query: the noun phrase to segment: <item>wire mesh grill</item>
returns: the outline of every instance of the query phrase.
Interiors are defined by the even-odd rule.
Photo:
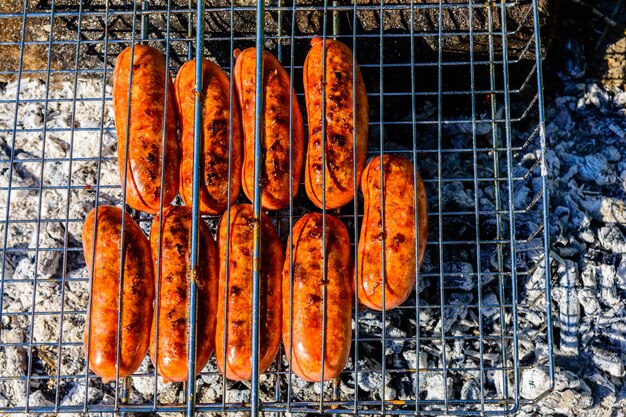
[[[361,414],[508,414],[551,389],[553,374],[549,291],[546,164],[539,36],[539,10],[536,1],[342,2],[280,1],[257,5],[239,1],[201,4],[165,0],[136,3],[109,1],[61,1],[39,2],[24,0],[0,9],[0,25],[7,29],[0,45],[9,59],[0,72],[5,81],[1,97],[0,144],[2,258],[0,352],[0,412],[298,412]],[[164,384],[147,358],[135,375],[106,385],[86,366],[81,343],[90,294],[79,234],[87,211],[100,204],[124,205],[115,156],[116,139],[111,107],[112,72],[115,56],[132,43],[144,42],[163,51],[173,76],[184,62],[200,55],[212,59],[230,74],[234,65],[233,49],[261,45],[275,54],[289,73],[299,101],[303,105],[302,65],[313,35],[333,38],[348,44],[360,65],[368,92],[371,119],[367,158],[393,152],[417,163],[428,195],[429,232],[425,263],[417,277],[417,290],[401,307],[382,313],[356,308],[353,314],[353,341],[349,362],[337,381],[307,384],[291,373],[282,347],[271,369],[248,384],[225,381],[212,358],[198,378],[186,384]],[[316,210],[301,190],[287,209],[269,213],[285,246],[291,226],[305,213]],[[355,259],[362,209],[361,196],[352,204],[331,212],[349,228]],[[548,373],[548,382],[530,394],[524,391],[526,370]],[[142,228],[147,231],[153,216],[132,212]],[[466,26],[447,27],[450,13],[467,21]],[[454,42],[468,46],[450,55],[445,47]],[[522,16],[518,27],[506,27],[511,15]],[[214,233],[219,217],[204,216]],[[418,25],[424,18],[434,23],[434,31]],[[544,340],[545,349],[535,349],[530,341]],[[528,33],[525,43],[519,43],[519,33]]]

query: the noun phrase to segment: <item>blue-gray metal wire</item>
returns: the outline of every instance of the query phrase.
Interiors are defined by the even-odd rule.
[[[0,376],[0,381],[20,380],[28,390],[48,377],[33,372],[34,348],[51,347],[58,352],[53,405],[0,408],[0,412],[154,412],[183,411],[192,416],[196,411],[217,412],[321,412],[333,414],[435,414],[492,415],[510,413],[523,404],[519,394],[520,367],[517,346],[519,337],[517,280],[528,271],[520,271],[514,261],[521,240],[515,231],[517,216],[533,210],[541,213],[542,227],[528,238],[542,240],[547,316],[548,363],[551,385],[554,381],[551,328],[547,182],[545,166],[546,149],[537,0],[531,0],[527,28],[534,34],[518,56],[509,55],[507,40],[518,31],[506,28],[507,13],[524,2],[502,1],[486,5],[478,1],[393,4],[380,3],[364,5],[337,1],[298,5],[296,1],[242,6],[237,3],[210,8],[200,1],[180,7],[167,0],[167,7],[146,2],[122,8],[106,3],[102,10],[91,9],[87,2],[80,2],[75,10],[51,6],[48,11],[32,11],[25,1],[21,12],[0,14],[0,18],[21,18],[21,38],[17,41],[0,40],[0,45],[15,46],[22,52],[14,70],[0,70],[0,74],[17,76],[16,97],[0,99],[0,103],[15,104],[13,126],[0,131],[9,134],[11,150],[15,148],[20,104],[43,102],[45,108],[54,103],[72,103],[71,127],[49,127],[45,120],[43,129],[21,129],[21,133],[44,133],[41,155],[20,155],[19,163],[68,162],[68,184],[13,185],[15,152],[0,162],[8,165],[8,185],[0,189],[6,196],[0,290],[5,291],[8,256],[31,250],[36,261],[43,251],[61,251],[64,266],[60,278],[62,299],[71,291],[66,285],[87,280],[67,275],[68,257],[82,250],[69,242],[69,225],[83,220],[71,218],[70,193],[88,184],[72,184],[72,163],[96,161],[95,208],[102,204],[99,194],[121,189],[118,185],[101,184],[103,165],[116,158],[103,155],[104,138],[113,128],[103,124],[95,128],[74,126],[78,102],[102,103],[102,120],[110,100],[106,85],[110,79],[112,50],[147,41],[163,46],[167,64],[174,72],[180,63],[169,54],[180,43],[188,44],[186,59],[196,56],[196,85],[191,270],[195,271],[198,260],[199,222],[203,220],[198,208],[202,144],[202,65],[205,47],[212,52],[224,44],[231,58],[221,64],[233,74],[233,48],[256,44],[255,178],[262,170],[263,106],[263,48],[277,41],[278,57],[288,71],[298,99],[302,99],[300,74],[307,45],[314,34],[301,32],[295,23],[301,13],[324,15],[318,35],[322,35],[326,54],[327,25],[332,24],[332,36],[352,47],[354,86],[357,60],[371,89],[368,98],[377,102],[378,119],[373,118],[369,124],[379,128],[374,139],[379,148],[367,153],[371,156],[393,153],[412,155],[415,191],[422,158],[436,158],[435,176],[422,178],[435,204],[430,216],[434,221],[434,238],[426,247],[440,268],[415,272],[417,280],[431,279],[431,287],[438,287],[438,302],[429,301],[416,290],[413,305],[400,306],[398,313],[415,319],[415,334],[401,337],[389,335],[386,320],[396,314],[382,313],[381,335],[365,334],[359,327],[358,284],[355,288],[352,360],[340,378],[355,385],[350,397],[327,399],[323,383],[316,398],[303,398],[296,391],[296,375],[276,361],[273,400],[261,400],[262,386],[258,366],[259,356],[260,260],[262,256],[260,186],[255,185],[253,203],[255,219],[253,285],[252,377],[249,403],[234,403],[227,398],[232,386],[222,379],[222,398],[214,403],[198,402],[195,372],[197,299],[196,280],[191,283],[189,304],[188,379],[184,387],[185,403],[160,404],[157,370],[137,371],[132,378],[154,378],[153,398],[144,403],[126,403],[131,377],[114,382],[114,404],[92,404],[86,389],[80,405],[62,405],[61,385],[81,378],[88,387],[97,377],[87,368],[78,376],[62,372],[61,350],[81,346],[63,335],[63,319],[90,311],[91,293],[86,311],[68,309],[63,301],[56,311],[35,311],[37,294],[30,299],[30,331],[26,344],[4,342],[0,326],[0,348],[26,348],[28,363],[26,376]],[[455,245],[474,247],[478,300],[465,306],[479,311],[477,335],[451,335],[443,322],[440,334],[421,334],[420,312],[436,309],[443,318],[453,306],[447,298],[445,258]],[[75,67],[52,70],[49,50],[44,77],[48,84],[54,75],[70,75],[74,81],[71,98],[59,98],[47,93],[43,99],[21,97],[23,79],[38,73],[24,67],[24,50],[34,45],[70,45],[75,48]],[[542,158],[531,170],[542,170],[541,191],[527,208],[515,208],[512,201],[515,185],[530,176],[513,174],[514,154],[536,144]],[[35,191],[39,207],[47,190],[59,190],[67,192],[66,212],[55,218],[44,218],[40,208],[32,219],[13,216],[10,197],[13,191]],[[446,381],[452,374],[477,375],[481,396],[472,402],[457,399],[444,381],[441,398],[422,399],[420,386],[426,372],[438,373]],[[497,271],[488,273],[497,279],[499,334],[486,334],[481,310],[495,306],[485,305],[482,290],[487,273],[481,266],[481,247],[495,246]],[[444,186],[456,181],[472,183],[475,208],[448,210],[440,207]],[[476,367],[462,366],[446,361],[446,344],[478,337],[480,343]],[[385,349],[392,342],[415,343],[416,363],[403,368],[385,363]],[[398,375],[415,376],[413,397],[400,403],[385,397],[384,385]],[[32,334],[36,317],[59,316],[60,328],[58,341],[35,341]],[[52,220],[65,223],[64,248],[45,248],[39,243],[40,228]],[[449,239],[444,231],[447,220],[456,216],[470,216],[477,235],[470,239]],[[284,239],[301,213],[298,196],[291,195],[290,208],[268,214],[278,222],[280,235]],[[45,154],[45,135],[65,132],[70,134],[69,158],[48,158]],[[35,226],[35,248],[8,248],[8,227]],[[354,266],[358,268],[359,202],[357,198],[349,211],[328,211],[352,226]],[[471,145],[446,148],[444,128],[463,123],[471,124]],[[471,158],[469,177],[445,173],[441,167],[447,155],[466,152]],[[476,100],[484,95],[491,97],[487,116],[479,122],[491,125],[491,145],[480,144],[477,132],[478,116]],[[469,36],[469,60],[444,55],[443,48],[447,36]],[[92,157],[73,156],[74,135],[93,131],[99,140]],[[444,31],[443,14],[462,7],[470,15],[468,30]],[[78,97],[76,82],[82,76],[99,76],[103,83],[100,97]],[[405,120],[394,120],[386,114],[385,104],[403,96],[411,100],[411,116]],[[43,18],[52,22],[48,40],[27,40],[27,19]],[[409,33],[387,32],[387,12],[410,12]],[[465,97],[471,100],[471,113],[450,119],[444,111],[448,98]],[[381,399],[366,398],[358,383],[376,372],[383,378]],[[56,39],[54,24],[59,18],[78,20],[77,40]],[[468,67],[471,88],[449,88],[445,79],[448,69]],[[79,60],[83,51],[102,44],[104,68],[88,68]],[[521,85],[513,85],[508,75],[533,52],[535,64]],[[81,21],[95,18],[104,20],[102,38],[81,37]],[[205,18],[226,13],[228,31],[205,36]],[[422,364],[417,356],[429,343],[440,344],[441,365]],[[362,362],[366,344],[379,343],[383,349],[378,370]],[[386,145],[389,130],[403,127],[411,139],[404,148],[396,149]],[[415,26],[419,14],[437,12],[438,31],[422,33]],[[488,398],[484,379],[493,369],[501,371],[502,393]],[[513,124],[530,119],[538,128],[523,144],[514,136]],[[399,61],[384,48],[407,37],[411,56]],[[234,33],[237,13],[252,15],[256,25],[253,33]],[[429,99],[437,101],[435,119],[417,118],[417,103]],[[486,209],[478,205],[478,187],[493,187],[495,209]],[[359,28],[360,13],[378,13],[378,29],[367,33]],[[411,71],[406,88],[399,91],[388,88],[388,80],[398,71]],[[426,59],[418,53],[418,40],[431,39],[437,46],[434,59]],[[424,90],[419,82],[423,69],[437,72],[436,91]],[[478,232],[482,221],[490,216],[496,218],[496,236],[485,238]],[[500,365],[487,366],[484,357],[486,346],[499,344]],[[112,23],[117,19],[127,21],[130,35],[116,39]],[[427,149],[420,137],[428,127],[435,129],[437,146]],[[474,27],[474,11],[487,10],[487,29]],[[477,37],[488,38],[488,56],[473,53]],[[359,59],[370,52],[360,42],[379,42],[375,59]],[[489,86],[474,85],[478,71],[488,67]],[[186,17],[186,33],[171,31],[169,22]],[[494,173],[485,177],[478,168],[488,154]],[[161,32],[153,31],[152,17],[163,16],[168,24]],[[20,312],[5,311],[4,299],[0,299],[1,318],[19,317]],[[272,14],[278,14],[278,34],[264,22]],[[513,99],[524,104],[523,114],[514,114]],[[15,279],[11,283],[42,282],[36,272],[33,280]],[[326,254],[326,223],[324,217],[322,254]],[[328,333],[323,315],[322,350]],[[289,259],[289,281],[293,283],[293,262]],[[299,102],[290,98],[290,115]],[[421,236],[416,222],[416,251]],[[346,27],[339,24],[342,15],[350,22]],[[233,148],[232,120],[228,148]],[[125,174],[120,194],[125,202]],[[142,225],[152,220],[145,216],[137,219]],[[211,375],[218,371],[209,367],[201,372]],[[356,173],[356,151],[353,147],[353,168]],[[284,349],[284,356],[291,356],[291,345]],[[235,103],[231,85],[231,115]],[[537,93],[527,100],[524,92]],[[322,129],[326,131],[326,118],[322,117]],[[386,185],[381,169],[381,189]],[[294,139],[290,120],[290,143]],[[328,267],[324,261],[323,282]],[[160,271],[157,267],[157,296]],[[415,197],[415,216],[419,212]],[[356,88],[351,101],[356,102]]]
[[[203,144],[203,97],[202,93],[203,87],[204,34],[204,0],[198,0],[197,9],[195,72],[195,92],[193,158],[192,215],[190,262],[191,275],[189,291],[188,350],[188,376],[186,384],[186,409],[188,417],[195,413],[196,393],[195,385],[196,375],[196,347],[197,288],[199,252],[199,230],[201,221],[199,208],[200,182],[205,180],[201,177],[201,171]]]
[[[262,1],[257,3],[256,14],[256,52],[255,97],[254,156],[254,179],[255,177],[253,204],[254,222],[253,238],[252,293],[252,309],[251,313],[252,323],[252,341],[251,358],[252,368],[251,391],[251,409],[252,417],[256,417],[259,412],[259,342],[259,305],[261,270],[261,217],[262,213],[260,180],[263,159],[261,142],[264,137],[264,33],[265,11],[264,2]]]

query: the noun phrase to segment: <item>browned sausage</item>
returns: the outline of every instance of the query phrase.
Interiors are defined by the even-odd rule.
[[[150,236],[150,240],[154,270],[158,272],[159,242],[160,238],[160,284],[158,298],[158,358],[157,356],[156,313],[153,322],[150,340],[150,355],[153,363],[165,381],[186,381],[188,376],[188,342],[189,296],[190,282],[192,275],[190,268],[190,250],[192,213],[190,208],[179,206],[169,206],[153,220]],[[197,284],[196,373],[200,372],[206,364],[214,347],[215,324],[217,297],[217,257],[215,241],[204,221],[199,220],[199,242],[198,265],[195,277]],[[161,227],[161,237],[159,238],[159,224]]]
[[[381,188],[380,183],[381,173],[380,169],[381,161],[379,156],[372,159],[363,173],[362,190],[364,197],[364,213],[358,248],[358,296],[361,303],[375,310],[390,309],[403,303],[409,296],[414,287],[416,279],[415,206],[414,167],[410,161],[400,156],[384,155],[384,222],[385,232],[382,232]],[[422,178],[417,174],[417,193],[419,240],[418,244],[419,258],[418,268],[423,260],[428,235],[426,197]],[[382,261],[382,240],[385,244],[385,281],[383,286]],[[385,299],[383,305],[383,287]]]
[[[85,260],[90,277],[91,309],[86,321],[84,337],[84,345],[85,355],[89,350],[89,367],[106,382],[116,378],[118,314],[120,275],[120,253],[122,233],[122,218],[124,214],[124,266],[122,287],[119,371],[119,378],[131,375],[140,365],[148,349],[153,310],[154,290],[155,286],[148,239],[130,216],[119,208],[110,206],[99,206],[96,220],[95,208],[89,213],[83,226],[82,237]],[[94,251],[95,243],[95,259],[91,258]],[[97,227],[95,235],[93,227]]]
[[[323,257],[322,253],[323,235],[323,216],[317,212],[306,215],[295,224],[292,231],[293,247],[293,283],[290,278],[289,249],[283,270],[283,341],[286,356],[295,374],[308,381],[320,382],[322,377],[323,285]],[[351,340],[352,291],[349,235],[343,223],[330,215],[326,215],[326,316],[324,370],[323,376],[324,380],[332,379],[340,373],[346,364],[350,350]],[[290,321],[290,303],[292,303],[292,315]]]
[[[163,190],[163,205],[167,207],[176,195],[179,183],[177,144],[177,120],[174,93],[171,81],[163,55],[157,49],[144,45],[135,45],[132,67],[132,85],[129,104],[129,79],[131,67],[131,47],[127,48],[119,54],[116,61],[113,79],[113,104],[118,142],[118,160],[121,182],[124,187],[124,174],[126,165],[126,203],[132,208],[153,214],[158,212],[161,193],[161,175],[164,175]],[[165,129],[165,150],[162,146],[164,122],[165,90],[166,80],[168,88],[167,111]],[[161,172],[162,158],[165,158],[165,170]],[[128,145],[128,163],[126,164],[126,149]]]
[[[242,114],[242,121],[244,140],[244,156],[242,174],[243,189],[248,199],[253,200],[255,183],[261,186],[261,205],[268,210],[276,210],[286,207],[290,202],[289,173],[289,151],[291,147],[292,157],[291,173],[292,177],[292,197],[296,195],[301,177],[304,148],[304,131],[302,117],[294,90],[289,88],[290,82],[288,74],[276,58],[268,52],[264,52],[264,84],[263,88],[264,98],[264,130],[261,135],[262,165],[259,179],[254,178],[255,116],[255,86],[256,52],[253,47],[242,51],[235,50],[236,63],[234,71],[234,81]],[[292,98],[292,111],[290,116],[289,111],[290,93]],[[292,134],[290,135],[290,117],[292,124]]]
[[[356,65],[356,105],[353,101],[353,62],[352,51],[343,43],[330,39],[326,39],[326,63],[325,80],[323,80],[323,42],[321,38],[314,38],[311,42],[312,47],[307,55],[304,66],[304,86],[309,136],[305,173],[305,186],[308,197],[319,208],[323,208],[323,196],[325,184],[325,204],[327,209],[334,209],[349,203],[354,197],[354,179],[359,182],[365,163],[368,135],[368,105],[365,85],[358,65]],[[322,101],[325,89],[325,113],[326,125],[325,137],[322,137]],[[325,158],[322,162],[322,140],[325,140]],[[356,174],[354,170],[354,158],[356,154]],[[356,128],[356,144],[354,130]]]
[[[207,60],[203,60],[203,88],[202,92],[203,102],[203,146],[201,170],[200,209],[203,214],[221,214],[226,210],[228,203],[228,178],[229,156],[231,164],[231,190],[230,201],[231,205],[237,198],[241,187],[242,145],[241,140],[241,123],[237,104],[232,106],[232,119],[230,110],[230,82],[225,72],[217,65]],[[192,202],[193,159],[195,115],[195,59],[186,63],[180,68],[175,81],[175,88],[181,132],[180,194],[186,205],[190,206]],[[232,120],[232,144],[230,134],[231,120]]]
[[[250,380],[252,375],[251,365],[252,333],[252,295],[253,231],[255,222],[252,205],[243,204],[231,207],[229,223],[227,213],[222,217],[219,227],[219,252],[220,260],[219,289],[216,338],[216,359],[218,367],[223,374],[226,365],[225,377],[234,380]],[[260,278],[259,320],[260,326],[259,372],[263,373],[271,364],[275,357],[280,344],[281,326],[281,272],[284,256],[278,236],[270,219],[263,213],[261,219],[261,236],[262,250]],[[228,291],[226,293],[226,252],[229,251]],[[227,320],[223,314],[227,298]],[[224,342],[226,342],[226,356],[224,352]]]

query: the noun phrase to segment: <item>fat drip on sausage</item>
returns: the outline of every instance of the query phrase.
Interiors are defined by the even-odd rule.
[[[326,280],[324,283],[322,250],[323,244],[323,216],[318,213],[311,213],[304,216],[295,224],[292,231],[293,249],[289,248],[283,270],[283,342],[286,356],[294,373],[308,381],[316,382],[333,379],[342,371],[346,364],[350,350],[352,331],[351,322],[353,301],[350,261],[350,241],[346,227],[341,221],[326,214],[326,254],[325,259],[327,266]],[[326,328],[323,327],[324,285],[326,289]],[[325,354],[322,360],[322,334],[325,330]],[[292,255],[292,270],[289,260]]]
[[[176,195],[179,185],[176,105],[172,83],[163,55],[157,49],[144,45],[135,45],[124,50],[117,56],[113,77],[113,104],[117,137],[118,162],[121,184],[126,187],[126,203],[134,209],[153,214],[158,213],[162,192],[163,206],[169,205]],[[167,86],[167,111],[164,124],[164,115]],[[161,145],[165,134],[165,148]],[[161,172],[163,157],[165,169]],[[163,190],[161,190],[161,179],[163,175]],[[132,85],[128,83],[132,73]]]
[[[119,364],[119,377],[129,376],[139,367],[148,349],[152,317],[155,286],[149,243],[142,231],[130,216],[119,208],[110,206],[98,206],[96,220],[96,208],[89,213],[83,225],[82,236],[84,255],[90,278],[91,307],[86,322],[83,341],[85,355],[89,360],[89,367],[106,382],[116,379],[116,364]],[[122,216],[124,216],[123,265],[121,301],[119,291],[121,262],[120,258],[122,239]],[[120,338],[118,342],[118,310],[120,319]],[[119,341],[119,362],[117,355]]]
[[[153,363],[165,381],[186,381],[188,377],[188,346],[189,294],[191,279],[196,279],[197,287],[196,352],[195,372],[199,373],[207,363],[214,347],[217,299],[217,261],[216,245],[210,231],[203,220],[199,219],[199,249],[196,273],[191,270],[190,263],[192,212],[190,208],[185,206],[171,206],[166,208],[152,222],[150,237],[154,270],[158,272],[160,284],[158,298],[158,332],[156,314],[153,321],[150,339],[150,355]]]
[[[416,261],[418,270],[423,260],[428,236],[426,197],[423,182],[418,172],[417,176],[418,232],[418,249],[416,247],[414,165],[404,157],[386,154],[382,160],[385,187],[381,187],[381,158],[377,156],[371,160],[364,171],[361,184],[364,197],[364,213],[358,247],[358,296],[361,303],[374,310],[391,309],[401,305],[410,295],[416,283]],[[384,255],[385,273],[383,277],[383,264],[382,247],[384,241]],[[383,220],[382,197],[384,192],[384,218]]]
[[[252,376],[251,356],[252,352],[252,331],[253,239],[253,233],[256,222],[252,205],[242,204],[231,207],[229,220],[228,213],[224,214],[219,225],[219,287],[216,340],[216,359],[219,370],[232,380],[250,380]],[[262,251],[260,269],[259,328],[259,372],[263,373],[272,363],[276,355],[280,344],[281,328],[281,273],[284,257],[279,238],[269,217],[263,213],[260,220]]]

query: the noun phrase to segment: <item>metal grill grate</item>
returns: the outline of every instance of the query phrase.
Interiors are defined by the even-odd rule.
[[[0,74],[4,80],[0,103],[0,196],[2,243],[0,327],[0,412],[254,412],[316,412],[358,414],[507,414],[550,390],[553,381],[548,252],[546,161],[539,33],[541,15],[536,1],[344,2],[280,1],[248,6],[246,1],[193,3],[159,0],[131,4],[120,1],[15,1],[0,7],[0,48],[6,56]],[[370,106],[368,157],[395,152],[416,162],[426,186],[430,226],[426,260],[417,278],[418,291],[398,309],[381,313],[355,308],[352,350],[348,364],[337,380],[321,384],[304,383],[291,373],[282,347],[269,372],[245,384],[225,381],[212,358],[200,377],[185,384],[163,384],[147,358],[134,376],[105,385],[86,367],[81,344],[90,295],[79,233],[86,213],[96,205],[125,204],[118,178],[111,106],[111,86],[114,58],[133,42],[145,42],[164,52],[173,76],[186,60],[203,56],[214,60],[230,74],[234,65],[233,50],[256,45],[274,52],[289,73],[299,101],[303,105],[302,66],[312,36],[332,37],[350,46],[362,69]],[[287,209],[269,213],[285,246],[292,226],[305,212],[316,211],[301,189]],[[362,199],[333,212],[349,227],[355,260],[362,204]],[[135,212],[133,216],[146,231],[153,217]],[[548,378],[533,391],[526,387],[540,374]],[[219,218],[205,217],[214,232]]]

